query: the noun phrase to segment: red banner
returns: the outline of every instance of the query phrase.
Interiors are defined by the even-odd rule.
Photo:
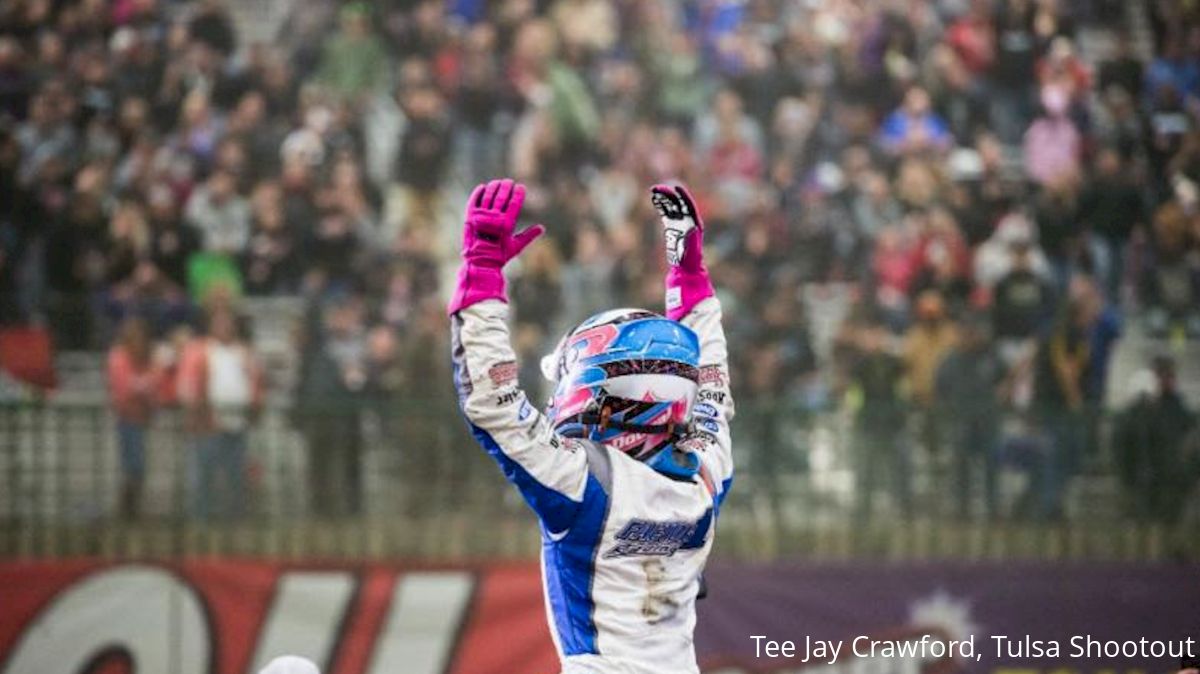
[[[323,566],[296,567],[262,562],[198,561],[167,565],[112,565],[90,562],[0,564],[0,670],[3,674],[252,673],[274,656],[286,653],[304,655],[319,663],[326,674],[488,674],[557,671],[557,663],[546,625],[536,565],[492,566],[485,570]]]

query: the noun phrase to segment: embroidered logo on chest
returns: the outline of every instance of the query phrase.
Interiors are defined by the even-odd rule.
[[[677,550],[696,548],[702,545],[707,526],[707,518],[695,522],[677,521],[660,522],[641,519],[632,519],[616,535],[616,544],[604,553],[603,558],[608,559],[637,555],[648,556],[672,556]]]

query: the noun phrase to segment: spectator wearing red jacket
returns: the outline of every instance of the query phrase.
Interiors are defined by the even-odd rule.
[[[248,430],[262,408],[265,391],[261,367],[253,350],[242,335],[234,311],[225,305],[216,305],[209,313],[206,334],[194,339],[185,347],[180,364],[178,394],[185,410],[188,426],[195,436],[190,469],[191,513],[200,518],[241,515],[245,509],[246,444]]]
[[[122,477],[120,508],[122,518],[136,519],[141,511],[145,474],[146,432],[156,405],[156,394],[160,387],[161,371],[153,361],[148,326],[141,318],[129,318],[121,326],[117,340],[108,353],[107,372],[109,392],[117,420],[117,431]]]

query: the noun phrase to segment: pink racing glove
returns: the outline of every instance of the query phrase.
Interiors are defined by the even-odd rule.
[[[655,185],[651,189],[651,201],[660,214],[664,230],[667,263],[670,267],[666,277],[666,316],[673,320],[680,320],[689,313],[697,303],[715,294],[713,287],[703,260],[703,224],[693,199],[688,191],[682,186]]]
[[[495,299],[508,302],[502,268],[545,231],[543,225],[535,225],[515,234],[514,229],[525,198],[525,187],[509,179],[491,181],[477,186],[469,197],[465,214],[462,255],[463,263],[459,270],[456,290],[448,306],[448,313],[452,314],[481,301]]]

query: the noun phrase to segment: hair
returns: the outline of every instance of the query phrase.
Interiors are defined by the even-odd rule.
[[[138,316],[132,316],[125,319],[119,326],[115,342],[116,347],[125,350],[137,365],[144,365],[149,362],[151,350],[151,337],[148,323],[142,318]]]

